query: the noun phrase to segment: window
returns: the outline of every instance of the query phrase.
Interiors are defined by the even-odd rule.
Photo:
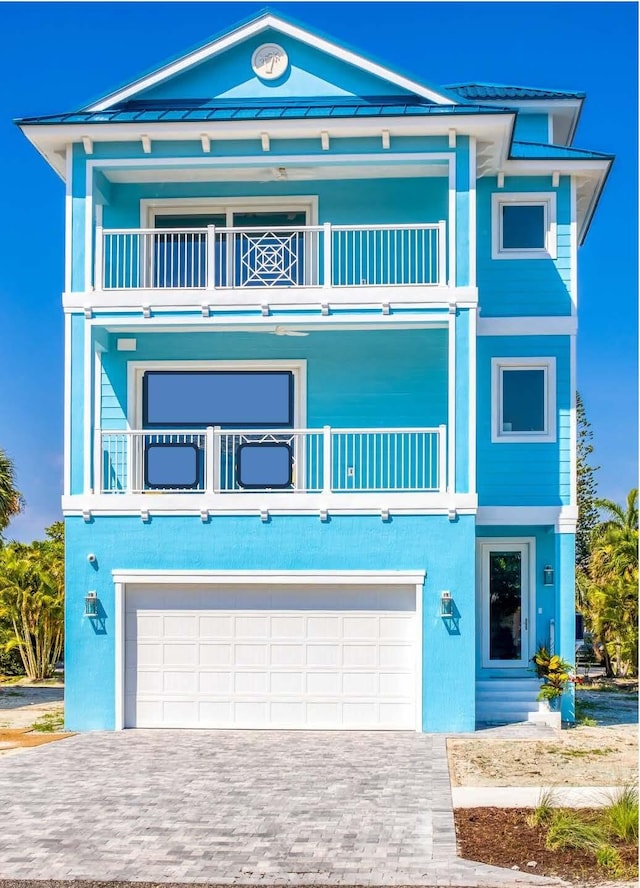
[[[557,258],[556,234],[556,196],[552,193],[524,193],[494,194],[492,198],[492,259],[522,259]]]
[[[148,371],[143,378],[143,424],[145,428],[174,429],[204,428],[210,425],[231,428],[285,428],[293,426],[293,373],[289,371]]]
[[[493,390],[492,409],[492,439],[493,443],[506,442],[551,442],[556,440],[555,401],[555,358],[493,358],[492,363]]]

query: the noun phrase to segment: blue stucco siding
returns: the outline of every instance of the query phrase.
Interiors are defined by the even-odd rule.
[[[562,316],[571,314],[570,290],[571,286],[570,177],[561,176],[559,188],[552,188],[551,177],[507,177],[503,189],[497,189],[497,179],[488,177],[477,181],[477,274],[480,310],[483,317],[502,316]],[[557,259],[492,259],[492,194],[510,194],[510,192],[555,192],[557,200]]]
[[[139,94],[136,98],[155,99],[172,98],[222,98],[231,99],[264,98],[280,99],[285,98],[402,95],[410,95],[409,91],[328,55],[311,46],[277,31],[267,29],[259,34],[193,68]],[[251,65],[252,53],[264,43],[275,43],[285,50],[289,59],[289,68],[283,77],[273,81],[263,81],[254,74]]]
[[[82,493],[84,488],[83,469],[84,439],[84,348],[85,336],[88,329],[83,316],[75,314],[71,319],[71,413],[70,417],[71,429],[71,458],[70,493],[75,494]]]
[[[66,651],[66,726],[72,730],[112,730],[115,724],[114,681],[115,669],[113,569],[192,570],[382,570],[427,571],[423,594],[423,729],[427,731],[473,731],[475,722],[475,691],[473,681],[475,648],[474,521],[469,515],[451,523],[445,516],[400,516],[386,522],[371,516],[338,516],[325,523],[312,516],[276,516],[265,524],[256,517],[218,517],[205,524],[196,517],[153,517],[147,525],[136,517],[109,516],[86,523],[80,518],[66,518],[67,566]],[[440,617],[440,593],[446,588],[452,593],[458,616],[454,628]],[[83,616],[86,591],[96,590],[102,619],[97,622]],[[97,556],[93,567],[87,560],[88,552]]]
[[[571,442],[570,419],[571,402],[570,379],[570,338],[563,336],[479,337],[477,345],[477,383],[478,387],[477,436],[478,493],[480,505],[565,505],[570,503],[571,487]],[[556,416],[557,438],[556,442],[526,443],[491,443],[492,392],[491,360],[495,357],[556,357]]]
[[[549,115],[544,113],[524,113],[520,111],[516,118],[514,132],[514,140],[528,141],[546,144],[549,140]]]
[[[305,360],[307,364],[306,422],[311,428],[328,424],[335,427],[434,426],[447,423],[447,330],[403,331],[341,331],[313,333],[303,338],[280,337],[268,334],[214,333],[191,333],[188,338],[180,334],[138,335],[136,353],[115,351],[115,338],[111,337],[109,351],[102,355],[102,425],[104,429],[124,428],[127,409],[127,361],[164,360],[234,361],[243,360]]]
[[[470,336],[470,310],[459,310],[456,319],[456,357],[455,361],[456,391],[455,431],[456,437],[456,465],[455,488],[456,492],[469,492],[469,393],[469,358]]]

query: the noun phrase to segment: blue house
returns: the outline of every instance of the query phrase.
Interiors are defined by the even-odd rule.
[[[577,259],[611,164],[611,157],[571,147],[584,97],[581,93],[470,82],[438,87],[416,81],[268,11],[78,111],[18,121],[22,131],[66,183],[64,513],[67,539],[66,722],[71,731],[140,727],[473,730],[478,722],[535,719],[537,686],[529,661],[540,642],[572,661],[574,657],[574,538],[576,523],[576,371]],[[572,719],[572,699],[566,695],[564,716]]]

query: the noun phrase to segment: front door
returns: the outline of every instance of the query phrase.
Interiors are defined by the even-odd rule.
[[[528,666],[530,657],[530,637],[529,542],[492,541],[481,544],[482,643],[483,667],[511,668]]]

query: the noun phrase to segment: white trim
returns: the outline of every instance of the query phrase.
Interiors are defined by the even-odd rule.
[[[132,361],[127,363],[127,389],[128,399],[126,415],[127,421],[127,429],[142,429],[142,377],[144,372],[152,370],[190,371],[209,370],[276,370],[291,371],[294,376],[294,428],[306,428],[307,376],[306,372],[307,361],[303,359],[287,360],[275,359],[253,360],[162,360]]]
[[[577,207],[577,190],[576,177],[572,175],[570,178],[570,283],[569,292],[571,300],[571,313],[574,317],[577,313],[578,295],[578,270],[577,272],[578,244]]]
[[[93,166],[90,160],[86,165],[85,190],[85,245],[84,268],[84,290],[87,292],[92,290],[93,272],[93,177]]]
[[[66,168],[65,191],[65,239],[64,268],[65,292],[71,291],[72,287],[73,243],[73,196],[72,192],[73,184],[73,146],[67,143],[65,160]]]
[[[456,154],[449,157],[449,168],[448,185],[449,189],[448,202],[448,218],[446,227],[448,242],[448,261],[449,265],[447,283],[448,287],[453,288],[456,286],[457,273],[456,262],[456,248],[458,235],[456,221],[457,223],[457,197],[456,166]]]
[[[525,259],[557,259],[557,227],[556,194],[552,192],[502,192],[492,194],[492,259],[496,260]],[[507,249],[502,247],[502,208],[506,205],[531,206],[542,205],[544,212],[545,246],[539,249]]]
[[[320,51],[403,88],[439,104],[459,105],[458,100],[441,95],[416,82],[402,76],[393,71],[303,29],[284,21],[271,13],[267,13],[250,23],[234,30],[219,38],[142,78],[89,106],[84,110],[92,112],[103,110],[201,63],[235,46],[239,43],[269,28],[309,45]]]
[[[577,519],[577,506],[480,506],[477,511],[476,526],[553,526],[557,533],[574,533]]]
[[[477,377],[477,309],[471,308],[469,312],[469,342],[468,349],[469,371],[469,413],[468,417],[469,425],[468,461],[469,493],[476,493],[477,479],[477,452]]]
[[[155,332],[186,332],[193,329],[216,329],[227,332],[250,332],[271,333],[285,321],[277,317],[278,312],[271,311],[268,316],[240,317],[232,310],[224,317],[203,317],[200,309],[189,318],[158,315],[150,319],[142,319],[139,305],[137,316],[121,317],[93,317],[88,323],[112,332]],[[316,330],[333,329],[363,330],[390,327],[394,329],[430,329],[434,327],[445,329],[449,317],[440,308],[435,310],[429,305],[423,308],[424,314],[417,311],[401,316],[384,315],[379,304],[365,306],[377,310],[381,313],[365,321],[345,311],[346,318],[337,314],[321,315],[319,305],[315,316],[308,313],[310,306],[302,306],[300,310],[307,310],[307,315],[298,322],[288,314],[286,326],[312,333]],[[397,303],[392,307],[410,309],[416,307],[410,304]],[[470,302],[467,306],[463,302],[462,307],[477,307],[475,302]],[[216,310],[225,310],[217,305]]]
[[[456,491],[456,398],[457,386],[456,363],[456,310],[449,312],[448,337],[448,407],[447,430],[447,465],[448,469],[447,476],[447,492],[452,496]]]
[[[94,371],[93,375],[94,381],[92,430],[98,429],[102,427],[102,361],[101,350],[96,347],[93,352],[94,364]],[[95,431],[92,435],[92,443],[93,469],[92,486],[96,494],[100,492],[102,468],[102,454],[101,447],[97,446]],[[90,326],[89,330],[90,334],[92,329]]]
[[[124,729],[125,714],[126,596],[129,586],[152,584],[157,585],[209,585],[222,584],[226,586],[241,585],[274,585],[319,586],[360,585],[373,586],[406,585],[415,587],[416,658],[415,663],[415,732],[422,732],[422,675],[424,652],[423,623],[422,617],[425,571],[252,571],[164,570],[160,572],[149,570],[127,570],[113,569],[112,574],[114,585],[114,608],[115,636],[114,641],[115,671],[114,704],[115,708],[114,729],[119,731]]]
[[[477,540],[478,563],[477,570],[480,586],[481,663],[483,668],[500,669],[522,669],[528,667],[531,656],[535,648],[536,608],[536,540],[532,537],[509,537],[487,538],[482,537]],[[488,561],[489,553],[496,550],[522,552],[522,597],[526,597],[526,613],[521,614],[527,621],[527,626],[522,632],[521,658],[517,661],[489,660],[489,648],[488,577]]]
[[[270,515],[308,515],[318,517],[323,510],[332,514],[373,515],[379,518],[385,509],[392,515],[444,515],[453,507],[461,515],[476,515],[477,507],[477,495],[415,492],[371,492],[326,495],[321,493],[305,494],[295,492],[271,493],[222,493],[208,494],[203,492],[190,494],[131,494],[73,495],[62,498],[62,511],[67,516],[77,516],[87,512],[97,516],[132,516],[138,519],[143,511],[153,515],[192,515],[200,519],[202,511],[208,511],[213,518],[231,515],[255,516],[259,521],[260,512],[266,509]]]
[[[477,261],[477,201],[476,178],[477,151],[476,138],[470,135],[469,140],[469,232],[468,245],[469,267],[469,277],[468,284],[476,287],[477,277],[476,269]]]
[[[426,576],[426,571],[326,570],[209,570],[205,569],[181,570],[119,569],[112,569],[113,580],[118,583],[159,584],[174,584],[223,583],[229,585],[246,585],[248,580],[257,585],[297,585],[301,584],[326,585],[418,585],[422,587]]]
[[[478,336],[539,336],[560,335],[564,336],[575,335],[577,328],[577,322],[575,317],[561,316],[525,316],[515,317],[478,317]]]
[[[576,396],[577,392],[577,345],[576,335],[570,336],[570,371],[569,375],[570,397],[570,436],[569,440],[570,454],[570,504],[577,506],[577,400]]]
[[[556,441],[556,357],[492,357],[491,362],[492,392],[491,405],[491,443],[552,443]],[[545,425],[544,430],[532,432],[510,432],[502,430],[502,370],[540,369],[544,371],[544,392],[545,398],[544,411]]]
[[[62,294],[64,311],[77,312],[87,308],[111,315],[120,312],[142,313],[143,306],[163,313],[192,311],[201,316],[203,303],[216,311],[232,313],[241,310],[254,310],[261,314],[263,304],[268,306],[272,314],[282,310],[307,312],[321,312],[323,305],[342,310],[369,308],[382,312],[384,304],[388,304],[391,310],[396,309],[432,310],[438,308],[447,308],[452,303],[460,307],[476,306],[478,299],[477,289],[464,287],[453,289],[445,287],[426,285],[364,286],[322,288],[318,287],[245,287],[220,290],[140,289],[85,292],[81,291]],[[204,318],[212,323],[228,323],[227,319],[218,317]],[[246,323],[252,324],[254,319],[245,316]],[[150,319],[155,325],[158,317]],[[394,317],[386,314],[387,319]]]
[[[92,336],[92,328],[85,319],[83,326],[84,340],[84,366],[83,381],[84,389],[83,393],[84,413],[83,440],[83,492],[88,495],[91,490],[91,476],[92,468],[91,464],[92,442]]]
[[[115,692],[115,712],[114,727],[116,731],[124,730],[125,680],[125,625],[125,587],[122,582],[116,581],[114,587],[114,613],[115,631],[114,642],[115,664],[114,676]]]
[[[72,316],[65,313],[64,324],[64,423],[63,446],[63,493],[66,497],[71,494],[71,425],[72,369],[71,359],[72,343]]]
[[[305,212],[307,216],[306,225],[314,226],[318,224],[318,195],[267,196],[263,195],[242,197],[158,198],[140,199],[140,228],[154,228],[154,218],[160,215],[174,215],[178,214],[189,215],[201,214],[205,212],[218,213],[236,213],[244,210],[248,212],[262,212],[286,210],[292,212]],[[227,226],[232,228],[232,220],[227,219]]]

